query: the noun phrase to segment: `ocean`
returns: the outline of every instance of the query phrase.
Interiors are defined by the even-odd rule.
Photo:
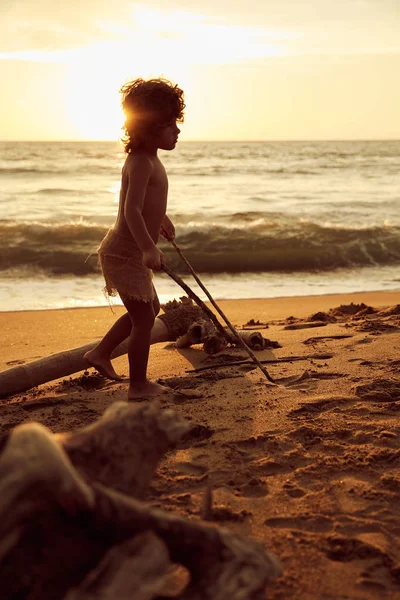
[[[176,225],[177,243],[215,299],[297,296],[384,290],[400,290],[400,141],[330,141],[326,142],[179,142],[174,152],[160,152],[169,176],[168,213]],[[118,142],[0,142],[0,311],[108,305],[103,292],[103,281],[97,267],[96,248],[114,221],[117,211],[121,169],[124,161],[123,147]],[[170,266],[204,299],[173,247],[163,240],[160,244]],[[161,302],[183,295],[183,291],[164,273],[155,275],[155,283]]]

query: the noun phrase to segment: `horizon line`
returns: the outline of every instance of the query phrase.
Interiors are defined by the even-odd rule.
[[[178,144],[187,143],[260,143],[283,142],[375,142],[396,141],[400,141],[400,137],[392,138],[301,138],[247,139],[193,139],[181,140]],[[120,143],[122,140],[103,139],[105,140],[81,139],[24,139],[0,139],[0,143]]]

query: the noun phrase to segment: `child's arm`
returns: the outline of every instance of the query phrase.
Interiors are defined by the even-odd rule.
[[[166,240],[170,241],[174,239],[175,237],[175,228],[172,222],[169,217],[165,214],[161,225],[160,233]]]
[[[125,219],[131,233],[143,254],[143,263],[148,267],[152,269],[160,269],[163,261],[163,254],[157,247],[150,235],[148,231],[142,215],[145,197],[153,166],[150,160],[144,156],[134,156],[130,162],[128,172],[129,182],[125,200],[124,211]]]

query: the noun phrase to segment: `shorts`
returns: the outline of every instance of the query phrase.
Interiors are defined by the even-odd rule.
[[[152,281],[153,277],[153,271],[145,266],[142,260],[143,256],[142,252],[132,237],[119,234],[114,229],[110,229],[101,243],[98,249],[98,254],[99,264],[105,280],[105,286],[104,291],[109,296],[114,296],[119,295],[123,301],[126,299],[131,299],[146,302],[152,302],[156,296]]]

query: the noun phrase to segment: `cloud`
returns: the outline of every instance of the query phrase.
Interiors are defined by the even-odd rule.
[[[52,0],[0,0],[0,58],[7,59],[58,62],[75,62],[78,49],[82,56],[93,57],[98,49],[110,47],[128,52],[152,53],[156,60],[158,52],[161,60],[168,54],[187,63],[215,64],[259,60],[274,56],[305,54],[352,54],[400,52],[399,32],[400,14],[398,0],[335,0],[263,0],[247,0],[245,11],[241,0],[171,0],[165,10],[165,1],[150,0],[145,4],[137,4],[124,0],[101,2],[97,0],[70,0],[64,3],[57,3]]]
[[[115,57],[129,55],[133,57],[141,55],[144,60],[149,55],[163,63],[171,60],[185,64],[212,64],[231,63],[283,54],[285,42],[299,36],[295,33],[257,27],[231,25],[226,17],[216,16],[212,17],[202,14],[185,10],[157,10],[144,5],[130,5],[123,19],[108,18],[104,11],[96,12],[94,3],[86,1],[86,19],[78,19],[76,14],[57,15],[56,22],[53,4],[41,0],[41,9],[32,20],[24,12],[24,19],[20,18],[21,9],[12,11],[13,18],[10,23],[9,36],[3,37],[0,47],[0,58],[6,59],[57,62],[75,62],[80,59],[90,61]],[[73,25],[78,20],[79,26]]]
[[[100,3],[93,0],[71,0],[61,3],[50,0],[2,0],[0,7],[0,52],[18,52],[30,50],[37,50],[54,51],[86,45],[109,37],[103,30],[100,23],[115,20],[115,13],[122,22],[130,14],[130,6],[127,2],[118,0],[112,3]]]

